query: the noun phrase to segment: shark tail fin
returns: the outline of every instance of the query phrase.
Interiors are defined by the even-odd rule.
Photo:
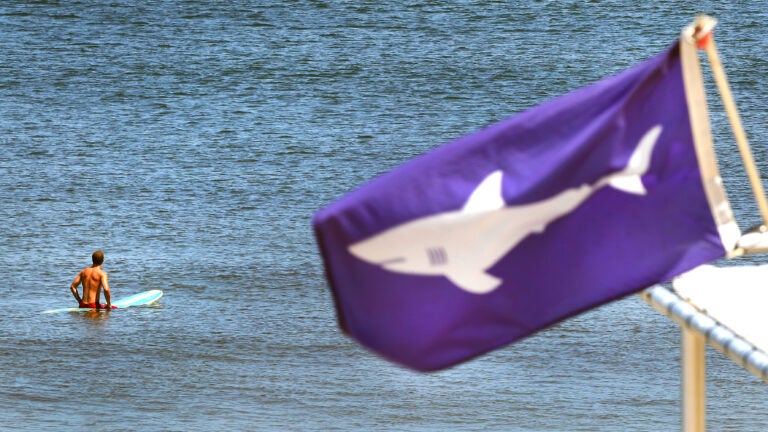
[[[609,185],[614,188],[624,192],[639,195],[645,195],[647,191],[646,190],[639,175],[632,175],[630,176],[622,177],[618,177],[614,178],[609,181]]]
[[[644,195],[647,191],[640,178],[649,170],[651,159],[655,145],[662,131],[661,125],[656,125],[647,131],[638,144],[630,158],[626,168],[618,175],[611,178],[608,183],[614,188],[630,194]]]

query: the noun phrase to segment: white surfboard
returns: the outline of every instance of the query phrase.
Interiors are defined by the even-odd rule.
[[[117,307],[119,309],[133,306],[148,305],[158,300],[163,296],[163,292],[160,290],[151,290],[132,295],[112,302],[112,305]],[[98,309],[90,308],[62,308],[43,311],[43,313],[75,312],[88,311],[93,311]]]

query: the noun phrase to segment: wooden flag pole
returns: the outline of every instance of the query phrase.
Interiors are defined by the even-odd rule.
[[[727,114],[755,197],[762,216],[764,225],[768,225],[768,205],[759,175],[734,101],[716,47],[712,31],[716,22],[712,17],[697,17],[695,38],[699,48],[704,49],[706,53]]]

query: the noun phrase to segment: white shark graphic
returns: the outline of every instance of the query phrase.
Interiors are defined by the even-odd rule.
[[[647,192],[640,178],[649,168],[652,152],[663,128],[658,124],[647,131],[641,139],[624,170],[603,177],[595,183],[565,190],[556,195],[538,202],[515,206],[506,206],[502,194],[502,171],[495,171],[489,174],[471,194],[462,209],[428,216],[401,224],[352,245],[347,249],[356,257],[390,271],[410,274],[444,276],[462,289],[471,293],[482,294],[491,292],[501,284],[502,280],[487,273],[488,269],[531,234],[543,232],[549,224],[574,210],[597,190],[607,185],[627,193],[643,195]]]

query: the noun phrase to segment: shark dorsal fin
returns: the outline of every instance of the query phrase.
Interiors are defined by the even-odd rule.
[[[502,170],[496,170],[487,176],[474,190],[464,205],[462,211],[465,213],[471,213],[497,210],[502,208],[506,205],[502,195]]]

